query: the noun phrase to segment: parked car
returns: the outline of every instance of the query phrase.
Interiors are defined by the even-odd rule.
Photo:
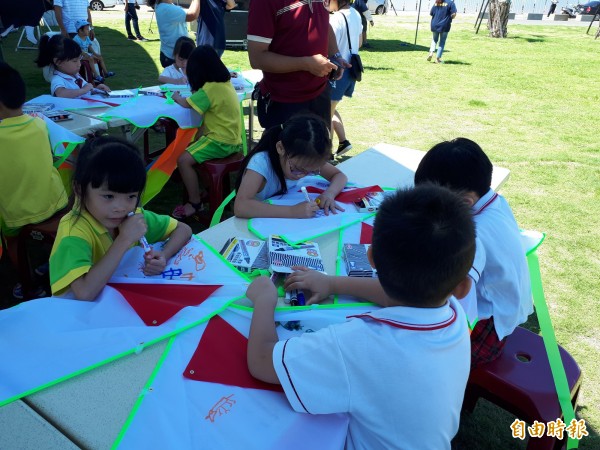
[[[578,5],[578,8],[579,14],[584,15],[593,15],[597,14],[600,8],[600,0],[593,0],[586,3]]]
[[[117,0],[91,0],[89,3],[90,9],[94,11],[101,11],[105,8],[112,8],[116,6],[117,4]]]
[[[387,10],[386,0],[368,0],[367,5],[369,9],[370,12],[379,15],[385,14]]]

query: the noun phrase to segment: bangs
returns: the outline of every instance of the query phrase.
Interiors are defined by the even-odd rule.
[[[89,182],[93,188],[98,188],[104,186],[109,190],[119,193],[137,193],[142,192],[145,186],[146,178],[146,172],[142,161],[138,154],[120,146],[107,145],[103,148],[102,157],[93,158],[89,166],[90,175]]]

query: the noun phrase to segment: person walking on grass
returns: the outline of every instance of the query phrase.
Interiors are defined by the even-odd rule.
[[[432,18],[431,22],[432,40],[429,53],[426,61],[431,61],[437,46],[437,53],[435,63],[443,64],[442,57],[446,40],[451,27],[452,19],[455,18],[457,11],[455,4],[452,0],[436,0],[435,4],[431,7],[430,15]]]
[[[140,7],[137,0],[125,0],[125,5],[124,9],[125,13],[125,21],[126,31],[128,36],[128,40],[137,40],[145,42],[148,40],[142,36],[139,27],[139,22],[137,11]],[[133,20],[133,28],[135,32],[135,37],[131,30],[131,23]]]

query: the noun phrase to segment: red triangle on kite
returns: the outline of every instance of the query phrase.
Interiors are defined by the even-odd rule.
[[[219,316],[214,316],[209,322],[194,353],[183,374],[188,379],[236,386],[247,388],[269,390],[279,392],[284,392],[281,386],[260,381],[251,375],[247,366],[247,338]]]
[[[360,244],[372,244],[373,226],[363,222],[361,224],[360,240]]]
[[[373,186],[353,189],[341,192],[335,198],[336,201],[344,203],[352,203],[356,201],[360,201],[367,193],[374,192],[383,192],[382,188],[376,185]],[[322,189],[310,186],[307,187],[307,192],[312,193],[316,193],[320,194],[324,192]]]
[[[221,285],[168,284],[146,284],[124,283],[108,283],[111,287],[115,288],[127,301],[147,326],[156,326],[160,325],[168,320],[183,308],[189,306],[196,306],[200,304],[213,294]]]

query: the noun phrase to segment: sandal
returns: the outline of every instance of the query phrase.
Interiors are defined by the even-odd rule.
[[[198,203],[194,203],[188,202],[189,203],[179,205],[175,207],[172,213],[172,217],[178,220],[184,220],[188,218],[192,217],[204,209],[202,202]],[[186,209],[185,207],[189,204],[195,210],[190,214],[186,214]]]

